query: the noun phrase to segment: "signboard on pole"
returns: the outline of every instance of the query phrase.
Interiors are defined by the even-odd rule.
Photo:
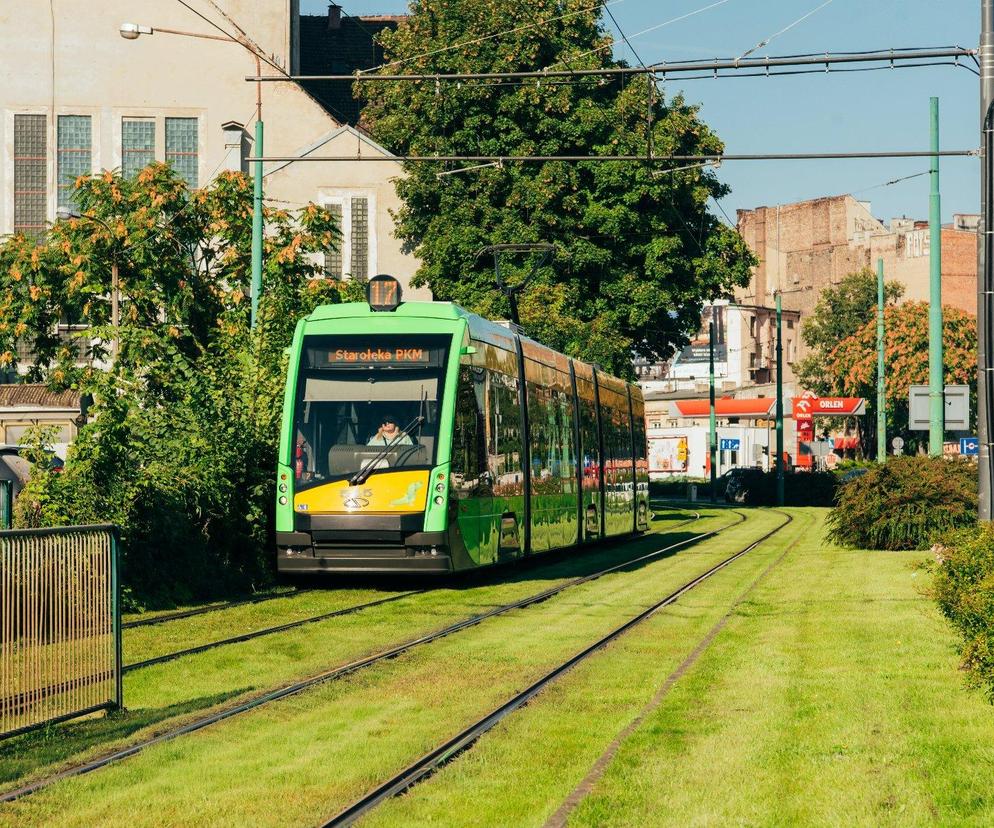
[[[741,447],[741,440],[738,438],[722,438],[719,442],[719,449],[722,451],[730,450],[731,451],[739,451]]]
[[[960,439],[960,454],[964,456],[975,456],[979,455],[979,439],[975,436],[963,438]]]
[[[969,385],[947,385],[944,389],[944,431],[964,431],[969,429]],[[909,429],[928,431],[930,426],[929,407],[929,385],[909,385]]]

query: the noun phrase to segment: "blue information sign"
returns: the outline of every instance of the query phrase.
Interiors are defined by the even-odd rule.
[[[978,437],[974,436],[963,438],[960,439],[960,455],[979,455],[979,442]]]
[[[719,442],[719,448],[723,451],[727,450],[736,451],[740,450],[741,444],[741,440],[738,438],[722,438]]]

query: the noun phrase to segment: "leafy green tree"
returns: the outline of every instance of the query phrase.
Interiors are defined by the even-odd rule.
[[[266,210],[264,287],[256,329],[250,332],[251,184],[242,174],[224,174],[204,189],[192,191],[165,165],[151,165],[130,181],[112,173],[78,181],[76,198],[84,217],[57,222],[40,245],[15,236],[0,247],[0,364],[14,367],[20,343],[36,353],[31,376],[61,388],[73,388],[94,398],[90,423],[82,428],[60,475],[39,474],[18,511],[23,524],[114,522],[123,528],[125,578],[139,599],[157,602],[180,600],[266,580],[272,555],[272,488],[285,367],[283,353],[298,318],[320,303],[336,302],[362,287],[321,279],[314,254],[335,245],[338,233],[333,215],[311,204],[298,211]],[[120,325],[111,326],[111,265],[119,265]],[[55,332],[59,319],[84,326],[69,339]]]
[[[708,211],[708,200],[728,194],[710,169],[670,163],[549,161],[505,163],[457,171],[473,164],[408,163],[396,189],[404,202],[396,217],[398,234],[422,259],[416,280],[430,287],[437,299],[454,301],[487,316],[507,316],[507,302],[495,286],[492,258],[475,258],[481,247],[498,243],[551,242],[557,252],[520,294],[520,319],[529,333],[565,351],[630,375],[633,350],[651,358],[666,358],[699,328],[702,303],[747,283],[752,258],[739,235]],[[375,137],[397,155],[576,155],[717,154],[724,145],[680,95],[667,100],[647,78],[580,77],[504,83],[490,81],[362,83],[356,89],[368,98],[363,118]],[[601,9],[583,0],[540,0],[525,4],[511,0],[414,0],[409,16],[392,32],[380,33],[387,60],[412,73],[534,70],[552,66],[573,70],[619,66],[611,56],[611,41],[600,24]],[[509,259],[501,264],[508,282],[520,282],[533,263]]]
[[[816,393],[829,395],[835,393],[826,370],[826,360],[829,354],[840,342],[855,334],[871,320],[876,320],[877,298],[877,276],[871,269],[865,268],[845,276],[840,283],[822,291],[812,316],[804,321],[801,332],[802,338],[812,352],[795,366],[795,373],[801,386]],[[904,293],[904,286],[895,281],[885,282],[884,293],[885,304],[895,304]]]
[[[924,302],[908,302],[885,308],[885,377],[887,429],[890,436],[903,436],[912,451],[926,438],[928,433],[908,430],[908,394],[910,384],[928,384],[928,304]],[[831,394],[865,397],[869,404],[875,402],[877,361],[876,323],[875,319],[867,322],[852,335],[838,342],[825,357],[825,375]],[[945,384],[970,385],[975,390],[977,342],[976,318],[956,308],[943,307],[943,351]],[[867,443],[875,438],[874,418],[866,417],[864,428],[864,439]]]

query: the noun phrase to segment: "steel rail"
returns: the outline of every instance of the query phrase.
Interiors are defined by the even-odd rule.
[[[131,757],[150,747],[196,731],[275,701],[298,694],[308,689],[349,675],[367,667],[392,659],[421,645],[430,643],[475,626],[490,618],[540,603],[566,590],[680,548],[697,544],[744,522],[747,516],[735,510],[738,520],[713,530],[695,535],[662,548],[588,575],[573,579],[530,596],[465,619],[427,634],[308,678],[250,698],[238,704],[199,718],[83,764],[71,766],[57,773],[0,794],[0,803],[12,802],[48,787],[57,782],[91,772]]]
[[[189,655],[196,654],[227,645],[245,642],[261,637],[286,631],[309,624],[355,613],[365,609],[393,602],[408,597],[425,593],[426,588],[403,593],[289,622],[282,624],[245,633],[124,665],[123,672],[127,673],[138,669],[174,660]]]
[[[743,69],[765,69],[788,66],[822,65],[883,62],[894,63],[909,60],[932,60],[977,56],[979,50],[957,47],[928,49],[880,50],[868,52],[831,53],[769,57],[721,59],[651,64],[647,66],[623,66],[580,69],[508,71],[504,72],[364,74],[360,72],[351,74],[303,75],[247,75],[244,80],[250,82],[290,82],[301,83],[313,81],[374,82],[427,82],[436,83],[444,81],[498,80],[573,78],[637,75],[663,76],[688,72],[733,71]]]
[[[236,607],[266,602],[272,600],[294,597],[313,590],[303,590],[295,589],[282,593],[261,596],[235,601],[225,602],[166,614],[146,619],[138,619],[122,623],[122,629],[130,629],[160,624]]]
[[[338,828],[352,824],[383,801],[405,791],[469,748],[484,734],[574,667],[678,599],[715,574],[757,547],[791,523],[794,517],[786,513],[778,512],[786,518],[783,523],[688,582],[574,655],[491,712],[450,739],[322,824],[323,828]]]

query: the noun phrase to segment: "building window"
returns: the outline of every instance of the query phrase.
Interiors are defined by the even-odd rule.
[[[39,238],[45,231],[47,211],[47,143],[46,138],[47,124],[46,115],[14,114],[14,145],[13,149],[14,181],[14,232],[23,234],[31,238]]]
[[[324,252],[324,274],[326,278],[356,278],[365,279],[376,273],[376,240],[374,219],[375,213],[375,195],[340,192],[322,197],[321,203],[337,219],[340,232],[338,240],[338,250],[329,250]]]
[[[756,332],[757,324],[757,320],[755,316],[749,316],[749,333],[752,338],[756,338],[757,333]]]
[[[165,159],[187,183],[189,187],[194,188],[198,187],[198,118],[191,118],[167,117],[165,121]]]
[[[331,249],[324,252],[324,274],[326,278],[340,279],[343,275],[343,249],[344,239],[341,235],[337,241],[337,249]],[[338,203],[331,203],[326,205],[326,209],[333,215],[340,232],[343,232],[342,214],[342,205]]]
[[[794,327],[794,320],[792,319],[788,319],[787,321],[787,325],[788,329],[793,329]]]
[[[92,141],[91,116],[59,115],[57,125],[57,198],[58,209],[76,210],[74,198],[75,182],[81,176],[88,176],[91,172],[91,151]]]
[[[129,179],[155,160],[154,154],[155,140],[155,123],[153,119],[143,118],[125,118],[122,122],[122,175]]]
[[[369,222],[368,199],[364,197],[352,197],[351,202],[351,274],[353,278],[368,278],[369,244]]]

